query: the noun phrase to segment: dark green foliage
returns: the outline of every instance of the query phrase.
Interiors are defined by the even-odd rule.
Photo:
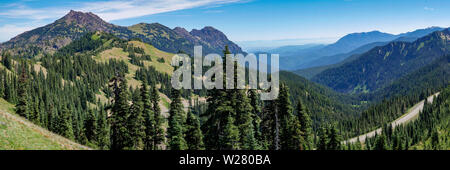
[[[308,109],[302,104],[301,100],[298,100],[297,109],[297,114],[300,126],[301,133],[302,132],[303,132],[302,136],[305,141],[305,143],[303,147],[306,149],[312,149],[312,137],[313,133],[312,128],[312,121],[308,112]]]
[[[165,59],[161,57],[161,59],[160,57],[157,61],[161,63],[165,63]]]
[[[72,118],[71,114],[67,108],[63,108],[59,115],[60,115],[59,118],[57,129],[58,127],[59,134],[70,139],[75,139],[72,125]]]
[[[403,126],[398,126],[390,130],[390,128],[383,128],[383,134],[379,135],[376,137],[367,139],[366,143],[374,143],[373,149],[388,149],[401,150],[416,149],[435,150],[448,149],[450,142],[445,137],[449,137],[448,125],[450,118],[450,99],[450,86],[448,86],[444,89],[443,89],[438,97],[434,99],[432,104],[424,104],[423,110],[419,115],[418,119],[410,123]],[[371,147],[367,147],[367,149],[372,149]]]
[[[98,134],[97,145],[100,149],[105,150],[109,149],[110,142],[109,129],[109,124],[107,120],[107,115],[104,109],[100,109],[100,111],[98,121]]]
[[[153,121],[154,119],[154,124],[153,143],[153,149],[156,150],[160,148],[158,146],[164,142],[165,130],[164,132],[163,126],[164,120],[161,114],[161,110],[159,106],[160,96],[159,98],[159,93],[155,86],[152,86],[151,99],[153,112],[154,114]]]
[[[181,95],[179,91],[174,89],[172,89],[172,95],[171,99],[172,101],[170,105],[169,114],[168,124],[167,135],[170,150],[182,150],[189,149],[186,147],[188,147],[184,138],[183,132],[185,131],[183,125],[183,117],[185,114],[182,103],[181,102]]]
[[[158,71],[153,67],[148,67],[144,68],[139,68],[136,72],[135,78],[144,82],[153,87],[154,86],[158,85],[156,84],[161,84],[161,88],[160,91],[168,96],[170,96],[171,80],[169,75],[165,73],[162,73]]]
[[[203,136],[202,132],[200,128],[200,123],[197,117],[190,111],[187,116],[186,123],[185,127],[186,125],[185,139],[189,150],[202,150],[204,149]]]
[[[111,109],[111,149],[113,150],[117,150],[130,149],[130,146],[132,146],[131,135],[128,128],[129,128],[128,123],[128,119],[130,115],[129,108],[129,102],[128,97],[129,95],[127,89],[127,83],[126,79],[122,76],[116,76],[112,81],[112,86],[114,93],[114,102]]]
[[[7,69],[12,70],[12,64],[11,55],[9,53],[5,52],[4,51],[1,55],[2,59],[1,58],[1,62]]]
[[[30,111],[29,109],[30,105],[28,93],[28,79],[27,67],[28,67],[25,62],[22,62],[21,65],[21,70],[19,80],[18,97],[19,97],[18,102],[16,105],[16,113],[21,116],[27,118],[29,117],[29,113]]]
[[[363,54],[357,59],[351,62],[345,64],[339,67],[326,70],[312,78],[312,80],[332,88],[339,92],[358,93],[365,93],[368,91],[374,91],[389,84],[393,81],[431,63],[440,57],[449,54],[450,46],[448,46],[449,40],[445,38],[445,37],[450,35],[449,28],[441,31],[437,31],[410,43],[410,42],[395,41],[380,47],[376,47],[369,51]]]
[[[97,143],[98,138],[99,138],[98,134],[99,128],[97,123],[98,123],[97,117],[96,116],[93,110],[90,110],[85,121],[85,125],[84,123],[85,129],[85,133],[88,140],[89,141],[92,143]]]
[[[130,115],[128,119],[128,125],[130,133],[132,143],[131,147],[135,150],[140,150],[144,149],[144,143],[146,136],[146,131],[145,120],[143,115],[144,105],[142,100],[141,95],[139,90],[135,90],[137,91],[133,94],[132,104],[130,108]]]
[[[155,132],[155,124],[154,115],[155,115],[152,108],[152,102],[150,96],[149,90],[146,83],[144,82],[140,90],[141,92],[141,96],[143,105],[142,115],[144,119],[145,132],[145,136],[143,139],[144,145],[144,149],[147,150],[151,150],[154,148],[153,145],[153,139]]]

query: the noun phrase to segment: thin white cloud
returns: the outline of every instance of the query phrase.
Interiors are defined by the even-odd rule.
[[[32,30],[32,29],[36,27],[23,26],[19,26],[9,24],[1,26],[0,27],[0,33],[1,31],[0,38],[0,42],[3,42],[8,40],[12,37],[17,35],[26,31]]]
[[[68,4],[67,6],[49,7],[34,8],[26,5],[26,3],[20,2],[7,4],[0,7],[0,19],[9,19],[20,20],[20,22],[8,23],[0,24],[0,42],[8,40],[12,37],[24,32],[32,29],[49,21],[57,19],[63,16],[71,10],[74,10],[86,12],[92,12],[98,15],[104,20],[109,21],[133,18],[156,14],[200,7],[211,7],[234,3],[245,3],[251,0],[114,0],[110,1],[104,0],[98,0],[100,1],[87,2],[76,4]]]
[[[248,1],[249,0],[130,0],[116,0],[112,1],[108,1],[86,2],[76,6],[51,7],[49,8],[31,8],[21,4],[11,4],[9,9],[0,11],[0,17],[5,17],[9,18],[38,20],[53,19],[60,17],[72,9],[87,12],[92,12],[98,15],[105,20],[108,21],[124,19],[133,18],[155,14],[187,9],[199,7],[219,5]]]

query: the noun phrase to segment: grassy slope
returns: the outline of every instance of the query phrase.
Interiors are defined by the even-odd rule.
[[[14,114],[14,106],[11,104],[0,98],[0,150],[83,150],[88,148],[48,131],[36,125],[35,125],[21,117]]]

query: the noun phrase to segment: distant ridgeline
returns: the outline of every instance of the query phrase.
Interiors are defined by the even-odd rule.
[[[21,34],[0,45],[2,49],[7,49],[15,54],[19,56],[30,57],[42,55],[45,53],[53,52],[63,47],[73,41],[81,37],[86,33],[99,31],[113,34],[121,38],[130,39],[139,39],[154,46],[160,50],[173,53],[181,51],[192,54],[195,45],[202,45],[205,53],[216,53],[221,54],[225,46],[228,45],[231,52],[236,53],[243,53],[242,49],[230,40],[220,31],[212,27],[206,27],[200,30],[193,30],[189,32],[182,28],[171,29],[158,23],[149,24],[143,23],[138,24],[128,27],[117,26],[106,22],[96,15],[90,12],[86,13],[74,11],[70,11],[67,15],[57,20],[53,23]]]

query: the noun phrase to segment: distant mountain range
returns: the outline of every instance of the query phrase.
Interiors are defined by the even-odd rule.
[[[374,91],[386,85],[391,83],[398,78],[403,76],[429,64],[439,57],[450,54],[450,33],[449,28],[441,31],[436,31],[413,42],[393,41],[383,46],[376,47],[360,55],[352,61],[343,64],[337,67],[327,69],[312,78],[312,80],[319,83],[330,87],[339,92],[356,93]]]
[[[71,10],[68,14],[52,23],[47,25],[21,34],[2,44],[0,48],[9,49],[19,55],[22,53],[37,55],[43,52],[53,52],[89,32],[100,31],[113,34],[121,38],[128,39],[133,39],[138,38],[147,43],[151,44],[157,48],[164,51],[174,53],[182,51],[192,54],[195,45],[203,45],[203,53],[217,53],[221,54],[223,49],[227,44],[233,53],[243,53],[242,49],[237,45],[231,41],[220,31],[212,27],[206,27],[200,30],[193,30],[189,33],[183,28],[179,27],[172,29],[158,23],[154,23],[150,24],[142,23],[127,27],[119,26],[112,24],[106,22],[96,15],[90,12],[86,13]]]
[[[354,33],[344,36],[335,43],[326,46],[320,45],[308,48],[304,48],[304,46],[297,46],[297,49],[292,46],[288,46],[290,50],[287,53],[284,49],[287,47],[280,47],[275,49],[269,50],[272,53],[280,54],[280,68],[287,70],[296,70],[338,63],[353,55],[363,53],[377,46],[381,46],[393,41],[402,41],[411,42],[417,39],[435,31],[443,30],[443,28],[435,27],[431,27],[429,28],[416,30],[412,32],[404,33],[396,35],[375,31],[363,33]]]

